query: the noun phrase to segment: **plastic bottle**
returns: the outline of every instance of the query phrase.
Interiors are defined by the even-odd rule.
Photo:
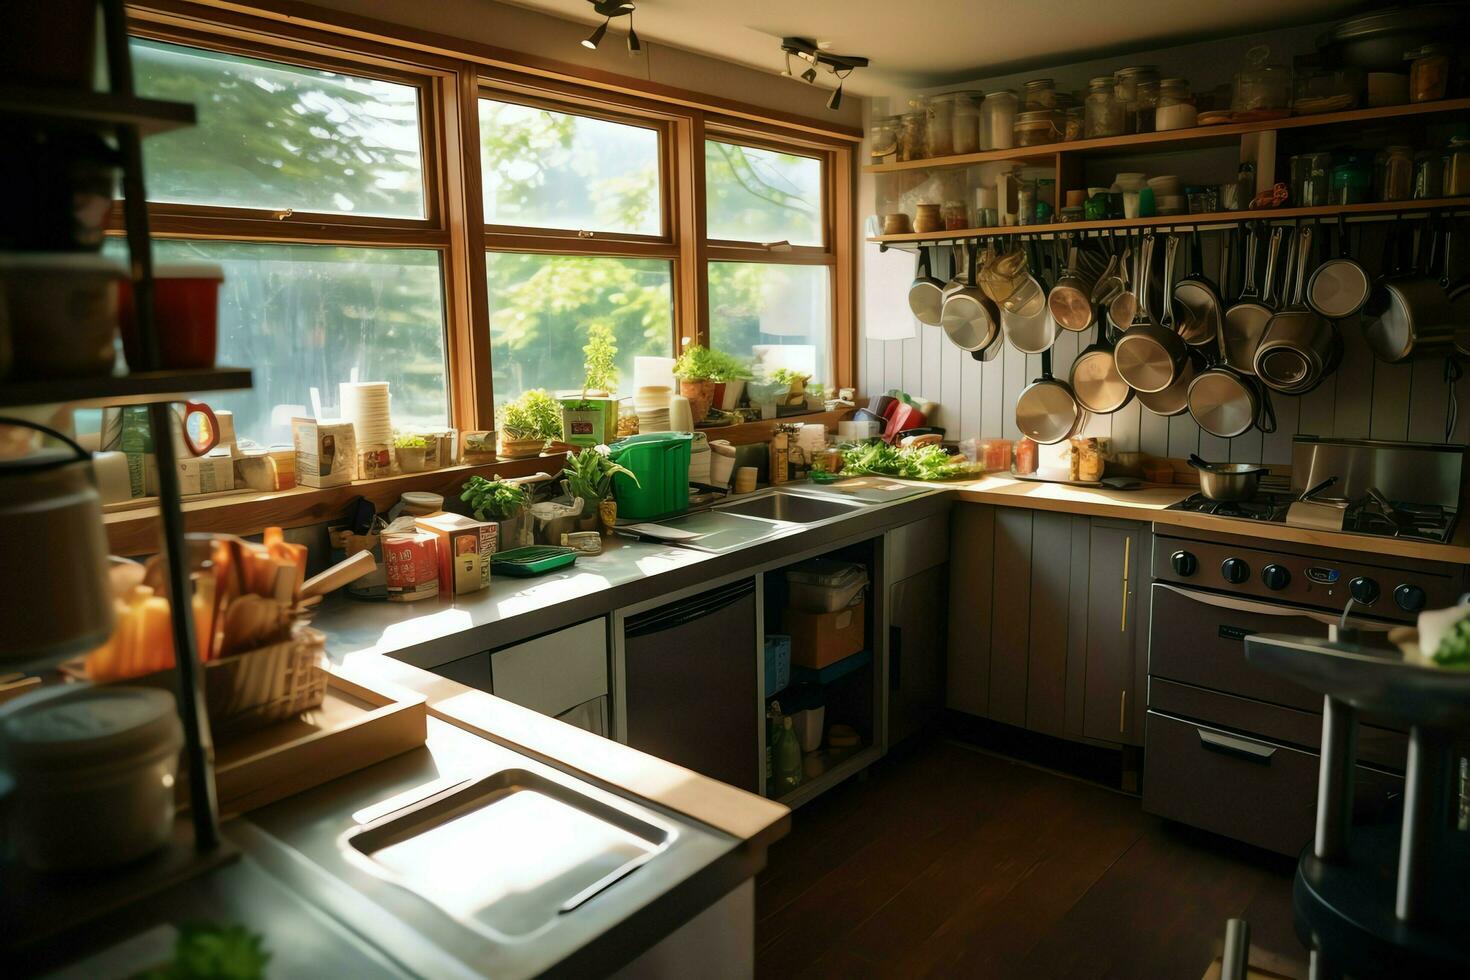
[[[776,795],[781,796],[791,791],[800,785],[803,779],[802,753],[790,717],[782,716],[781,727],[777,730],[774,748],[774,762]]]

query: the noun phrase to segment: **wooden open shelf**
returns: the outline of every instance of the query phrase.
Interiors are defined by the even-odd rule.
[[[81,378],[0,381],[0,408],[64,403],[79,407],[97,407],[182,401],[197,393],[249,389],[253,383],[250,369],[220,367],[210,369],[133,372],[127,375]]]
[[[136,125],[143,136],[195,125],[197,112],[192,104],[116,95],[107,92],[85,91],[56,88],[0,85],[0,117],[28,117],[92,128],[109,130],[118,125]]]
[[[1416,116],[1470,112],[1470,97],[1431,102],[1289,117],[1257,122],[1225,124],[1177,130],[1081,140],[900,162],[864,165],[862,172],[876,174],[931,169],[946,169],[998,162],[1044,163],[1061,156],[1119,154],[1137,150],[1175,150],[1228,144],[1242,135],[1307,127],[1349,126]]]
[[[1390,202],[1221,212],[1126,219],[1037,224],[994,228],[980,228],[924,233],[910,233],[869,237],[867,241],[887,245],[895,245],[951,241],[1002,236],[1051,234],[1110,230],[1130,230],[1154,227],[1177,228],[1223,227],[1250,221],[1291,221],[1301,218],[1320,218],[1335,219],[1338,214],[1360,218],[1421,214],[1430,211],[1451,208],[1470,211],[1470,197],[1461,197]]]

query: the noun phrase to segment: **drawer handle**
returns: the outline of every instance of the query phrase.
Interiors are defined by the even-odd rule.
[[[1268,766],[1276,751],[1275,747],[1209,730],[1197,728],[1201,746],[1207,750],[1216,752]]]

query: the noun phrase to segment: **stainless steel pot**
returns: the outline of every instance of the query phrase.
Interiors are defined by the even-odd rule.
[[[1176,328],[1187,344],[1193,347],[1201,347],[1213,344],[1222,327],[1224,306],[1217,286],[1204,273],[1202,244],[1200,233],[1196,230],[1191,233],[1191,250],[1192,270],[1173,287],[1172,293],[1177,321]]]
[[[1057,327],[1045,302],[1046,289],[1039,278],[1041,270],[1033,249],[1030,265],[1031,273],[1026,276],[1007,302],[1001,304],[1001,324],[1007,341],[1016,349],[1025,353],[1034,354],[1049,350],[1056,339]],[[1024,297],[1034,297],[1034,302]]]
[[[1378,281],[1364,306],[1364,335],[1368,348],[1381,360],[1395,364],[1417,355],[1447,354],[1453,352],[1457,323],[1452,305],[1446,292],[1447,278],[1443,281],[1431,278],[1429,270],[1433,265],[1434,248],[1430,244],[1424,271],[1386,276]],[[1431,228],[1425,235],[1432,243],[1437,239]],[[1449,244],[1448,239],[1444,250],[1448,256]]]
[[[941,325],[950,341],[963,350],[973,352],[982,350],[991,345],[1000,329],[1000,312],[978,284],[978,244],[969,250],[968,282],[947,296],[942,309]]]
[[[1305,302],[1306,267],[1309,263],[1313,239],[1313,226],[1306,225],[1298,230],[1294,251],[1295,261],[1288,261],[1288,275],[1295,266],[1294,286],[1290,305],[1275,314],[1268,323],[1256,350],[1253,365],[1256,376],[1267,386],[1276,391],[1288,394],[1302,394],[1315,388],[1330,368],[1338,339],[1331,322],[1320,317]]]
[[[1148,285],[1150,267],[1155,243],[1152,233],[1145,235],[1135,293],[1137,300],[1137,314],[1116,345],[1114,354],[1118,372],[1131,387],[1140,392],[1159,392],[1174,384],[1187,357],[1188,347],[1177,333],[1158,322],[1149,308]]]
[[[944,284],[931,274],[929,251],[920,245],[918,251],[919,255],[915,279],[911,284],[908,297],[910,309],[919,321],[927,325],[940,325],[943,305]]]
[[[1349,236],[1344,214],[1338,216],[1337,235],[1338,239],[1337,256],[1322,263],[1315,269],[1307,285],[1306,300],[1320,315],[1333,319],[1341,319],[1355,315],[1360,311],[1371,293],[1372,281],[1363,267],[1349,255]]]
[[[1075,332],[1085,331],[1092,325],[1096,317],[1091,297],[1095,282],[1081,262],[1081,247],[1075,239],[1069,247],[1066,269],[1048,294],[1047,301],[1052,317],[1061,328]]]
[[[1021,432],[1038,443],[1047,445],[1059,443],[1075,435],[1086,422],[1087,413],[1078,402],[1068,383],[1052,376],[1052,353],[1048,350],[1042,353],[1042,375],[1025,388],[1016,399],[1016,423]]]
[[[1074,359],[1069,374],[1069,381],[1077,401],[1089,412],[1095,414],[1110,414],[1124,407],[1134,395],[1133,390],[1117,371],[1112,347],[1105,339],[1106,325],[1099,320],[1096,325],[1096,339]]]
[[[1199,474],[1201,491],[1207,499],[1224,502],[1244,500],[1254,496],[1259,486],[1260,478],[1268,472],[1266,468],[1256,464],[1240,463],[1214,463],[1203,460],[1196,454],[1190,454],[1187,461]]]
[[[1224,324],[1227,362],[1233,367],[1245,373],[1253,372],[1254,354],[1262,332],[1274,311],[1268,304],[1270,284],[1274,276],[1276,259],[1280,244],[1282,229],[1277,228],[1271,238],[1265,273],[1266,293],[1259,291],[1256,286],[1255,271],[1258,232],[1253,229],[1247,231],[1244,261],[1244,282],[1241,293],[1236,302],[1226,310]]]

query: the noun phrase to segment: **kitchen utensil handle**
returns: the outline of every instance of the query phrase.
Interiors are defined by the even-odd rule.
[[[1186,459],[1191,467],[1209,472],[1213,472],[1213,466],[1195,453],[1191,452]]]
[[[220,437],[220,427],[214,412],[207,404],[185,400],[181,430],[184,441],[190,453],[195,457],[202,457],[218,445]],[[209,427],[209,433],[203,446],[196,443],[189,433],[188,422],[192,415],[199,415],[205,418]],[[155,438],[160,437],[155,433]]]
[[[1313,243],[1313,225],[1304,223],[1298,230],[1296,278],[1291,302],[1296,306],[1304,305],[1306,276],[1305,272],[1309,263],[1310,253]]]
[[[1197,727],[1197,733],[1202,747],[1209,751],[1231,756],[1262,765],[1269,765],[1276,751],[1276,747],[1236,736]]]
[[[1328,477],[1305,491],[1300,495],[1299,500],[1305,502],[1310,500],[1323,491],[1336,484],[1338,478],[1334,475]]]
[[[1244,230],[1243,279],[1241,296],[1252,297],[1256,296],[1255,270],[1258,254],[1258,229],[1253,226],[1249,226]]]
[[[1170,234],[1166,240],[1166,244],[1163,289],[1163,323],[1171,329],[1175,329],[1172,293],[1176,260],[1180,240],[1178,235]]]
[[[1269,390],[1262,384],[1258,388],[1260,399],[1260,416],[1257,421],[1257,427],[1265,434],[1271,434],[1277,432],[1278,422]]]
[[[1285,227],[1277,226],[1272,230],[1268,248],[1264,278],[1259,301],[1269,306],[1274,293],[1273,285],[1276,269],[1276,265],[1285,233]]]

